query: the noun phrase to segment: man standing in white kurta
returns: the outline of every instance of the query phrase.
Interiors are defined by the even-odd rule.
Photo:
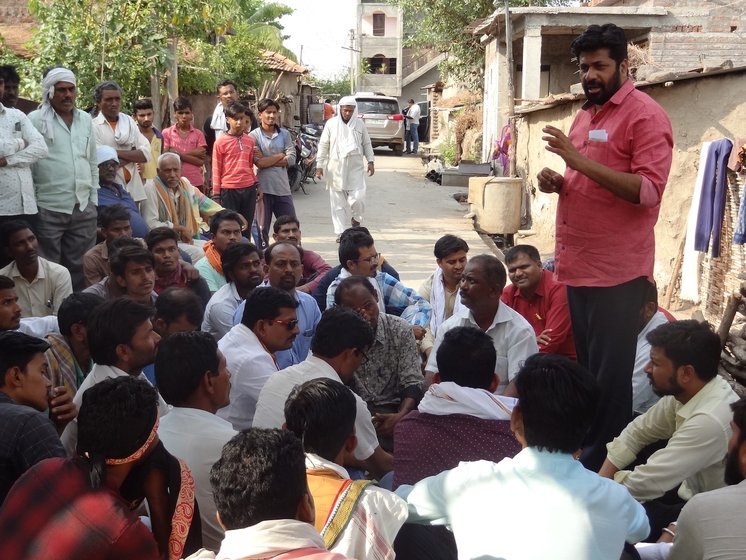
[[[374,156],[371,141],[365,125],[358,117],[356,101],[352,96],[341,98],[339,105],[339,114],[327,121],[320,140],[317,158],[317,168],[316,176],[320,178],[327,174],[326,187],[330,193],[331,210],[334,232],[338,235],[351,225],[359,226],[363,219],[366,187],[362,156],[367,160],[367,171],[369,176],[374,175]]]

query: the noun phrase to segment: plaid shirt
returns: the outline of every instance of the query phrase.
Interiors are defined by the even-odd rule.
[[[393,308],[402,309],[401,317],[411,324],[427,328],[429,324],[432,310],[430,303],[422,297],[414,290],[403,285],[399,280],[384,272],[378,272],[374,278],[377,290],[382,298],[383,304],[388,311]],[[334,306],[334,295],[337,287],[342,280],[351,275],[343,267],[338,277],[332,282],[327,291],[327,309]]]
[[[54,457],[65,457],[65,452],[58,435],[50,420],[42,413],[32,408],[16,403],[6,394],[0,391],[0,505],[11,487],[20,476],[31,467],[42,460]]]
[[[17,482],[8,495],[0,513],[0,558],[32,560],[72,560],[76,559],[97,560],[160,560],[158,547],[151,533],[130,510],[120,496],[107,489],[91,490],[86,472],[75,460],[54,458],[45,460],[28,470]]]

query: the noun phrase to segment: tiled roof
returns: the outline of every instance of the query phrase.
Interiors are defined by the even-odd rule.
[[[33,23],[0,23],[0,36],[5,44],[0,46],[1,51],[6,45],[8,49],[17,55],[28,59],[32,54],[24,46],[32,37]]]
[[[276,52],[265,50],[262,51],[263,59],[263,64],[266,69],[293,73],[304,74],[308,72],[306,68],[300,65],[288,58]]]

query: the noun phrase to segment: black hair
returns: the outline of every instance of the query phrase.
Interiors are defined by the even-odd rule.
[[[75,292],[64,299],[59,308],[57,314],[57,320],[60,333],[65,336],[70,336],[72,333],[72,327],[77,324],[86,324],[90,316],[96,307],[104,303],[105,299],[95,293],[79,292]]]
[[[149,109],[152,110],[154,109],[153,104],[151,99],[147,98],[143,98],[137,100],[133,105],[133,114],[136,114],[138,110],[145,110]]]
[[[275,234],[279,233],[281,227],[286,224],[295,223],[300,229],[300,223],[297,217],[288,215],[283,215],[278,217],[275,221],[273,225],[273,230]]]
[[[298,305],[295,299],[287,292],[283,290],[269,286],[259,289],[253,290],[250,295],[246,298],[244,312],[241,321],[247,328],[253,329],[257,322],[261,320],[271,320],[276,318],[280,313],[280,309],[285,308],[295,309]]]
[[[618,64],[628,58],[627,49],[627,40],[623,29],[612,23],[608,23],[603,25],[591,25],[572,42],[570,47],[573,57],[579,58],[582,53],[587,53],[599,50],[599,49],[608,48],[610,57]]]
[[[0,387],[4,387],[6,374],[9,368],[18,367],[24,374],[29,363],[37,354],[46,352],[50,346],[45,340],[22,333],[18,331],[5,331],[0,333]]]
[[[123,96],[123,91],[116,81],[107,80],[98,84],[95,88],[93,94],[94,102],[97,104],[102,101],[103,97],[103,92],[109,90],[114,90],[118,91]]]
[[[154,258],[152,254],[138,243],[138,247],[132,246],[123,247],[113,252],[109,258],[111,271],[113,275],[121,277],[125,276],[126,267],[128,263],[133,262],[137,264],[150,264],[152,268],[154,265]]]
[[[185,315],[188,322],[198,328],[202,325],[204,310],[202,302],[195,292],[188,288],[173,286],[160,293],[154,304],[155,310],[154,319],[161,319],[168,325]]]
[[[142,245],[139,241],[131,237],[126,236],[122,236],[117,238],[112,241],[109,247],[109,259],[111,260],[117,252],[123,249],[128,248],[136,248],[145,250]]]
[[[344,279],[338,284],[334,294],[334,301],[336,306],[343,306],[342,301],[347,293],[356,287],[362,287],[375,297],[378,294],[367,277],[358,275],[353,276],[350,276]]]
[[[739,430],[739,435],[736,450],[746,441],[746,397],[741,397],[739,400],[730,404],[731,409],[733,413],[733,422]]]
[[[228,246],[221,255],[221,263],[226,281],[230,282],[234,281],[233,270],[238,263],[242,258],[247,257],[253,253],[260,254],[256,246],[250,243],[236,243]]]
[[[541,258],[538,249],[531,245],[523,244],[525,245],[516,245],[509,249],[505,254],[505,263],[509,264],[516,260],[522,253],[530,259],[541,264]]]
[[[469,261],[469,263],[481,263],[487,280],[489,284],[499,287],[501,291],[505,286],[507,278],[507,275],[505,267],[496,256],[483,254],[472,257]]]
[[[173,103],[174,112],[182,111],[186,109],[192,109],[192,104],[188,97],[180,96],[175,99]]]
[[[227,530],[246,528],[268,520],[295,519],[298,506],[304,495],[308,494],[304,452],[300,440],[288,430],[251,428],[236,435],[223,447],[222,455],[210,470],[210,482],[217,511],[223,524]]]
[[[307,381],[301,385],[295,387],[286,400],[284,411],[287,429],[294,433],[303,443],[305,452],[314,453],[329,461],[333,461],[349,438],[354,432],[357,408],[356,400],[350,389],[337,380],[321,378]]]
[[[119,359],[115,349],[121,344],[129,346],[137,329],[152,316],[152,308],[127,297],[119,297],[105,302],[94,309],[87,322],[88,343],[93,361],[101,365],[115,365]]]
[[[463,251],[468,253],[469,247],[466,241],[456,236],[448,234],[437,240],[434,246],[434,256],[438,259],[442,259],[456,252]]]
[[[98,210],[98,222],[101,227],[105,229],[109,227],[114,221],[126,221],[131,222],[131,216],[129,210],[121,204],[114,204],[107,206],[100,206]]]
[[[283,241],[278,241],[271,244],[265,249],[263,255],[265,263],[269,266],[272,260],[272,253],[275,248],[279,246],[290,246],[298,252],[299,258],[302,265],[303,258],[303,252],[302,248],[295,244],[291,242],[286,240],[281,240]]]
[[[338,252],[339,261],[343,268],[347,268],[347,260],[356,261],[359,257],[359,249],[366,248],[375,244],[373,237],[369,234],[359,231],[341,236]]]
[[[646,338],[650,345],[663,350],[666,356],[672,363],[675,369],[691,364],[699,378],[703,381],[709,381],[717,375],[721,352],[721,346],[720,339],[707,322],[699,322],[695,320],[682,320],[662,324],[647,334]]]
[[[522,414],[524,434],[528,446],[552,452],[574,453],[580,448],[597,411],[600,392],[597,381],[582,365],[563,356],[552,354],[534,354],[527,359],[515,379],[519,406]]]
[[[6,84],[9,83],[20,83],[20,77],[14,65],[4,65],[0,67],[0,77],[2,77]]]
[[[0,290],[14,289],[15,287],[15,282],[10,278],[6,276],[2,275],[0,275]]]
[[[273,106],[278,111],[280,111],[280,107],[278,103],[274,100],[269,98],[265,98],[260,100],[257,106],[257,111],[260,113],[264,112],[268,107]]]
[[[15,219],[3,223],[0,227],[0,237],[3,247],[8,247],[11,237],[18,232],[27,229],[31,230],[34,233],[33,229],[27,221],[20,219]]]
[[[225,209],[218,212],[211,218],[210,225],[210,231],[211,235],[215,236],[219,230],[219,226],[225,221],[234,221],[242,227],[241,215],[231,210]]]
[[[231,102],[224,110],[226,117],[235,119],[240,114],[248,114],[247,108],[242,104],[238,102]]]
[[[339,307],[331,307],[324,311],[318,324],[311,343],[311,350],[314,355],[325,358],[335,358],[346,350],[353,348],[364,353],[375,341],[375,334],[370,324],[358,313],[350,309]]]
[[[219,91],[222,87],[229,86],[233,86],[236,91],[238,91],[238,88],[235,82],[229,79],[225,79],[218,83],[216,87],[216,94],[217,92],[219,95]]]
[[[148,250],[152,251],[155,246],[160,243],[167,240],[172,240],[178,245],[180,239],[176,231],[170,228],[164,226],[154,228],[149,231],[145,239]]]
[[[205,374],[209,372],[212,377],[218,375],[219,366],[218,347],[217,343],[213,336],[205,332],[194,331],[176,333],[165,338],[159,343],[155,360],[155,375],[158,389],[166,402],[174,406],[182,406],[199,387]]]
[[[87,460],[91,485],[93,489],[101,488],[104,483],[106,459],[123,459],[129,457],[147,442],[158,416],[158,396],[156,390],[146,381],[129,376],[109,378],[93,385],[84,392],[77,420],[78,427],[77,454]]]
[[[465,326],[466,327],[456,327],[446,332],[436,354],[436,361],[440,378],[445,382],[453,382],[463,387],[468,387],[478,389],[489,389],[495,377],[496,353],[491,337],[478,328]]]

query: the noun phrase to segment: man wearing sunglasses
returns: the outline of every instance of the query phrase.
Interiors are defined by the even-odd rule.
[[[299,331],[296,309],[298,304],[290,294],[283,290],[271,287],[254,290],[247,298],[244,312],[240,323],[236,325],[219,341],[219,349],[225,356],[228,368],[232,373],[230,397],[230,405],[220,410],[217,415],[230,422],[237,431],[251,428],[259,394],[266,381],[280,369],[275,354],[280,351],[290,349]]]

